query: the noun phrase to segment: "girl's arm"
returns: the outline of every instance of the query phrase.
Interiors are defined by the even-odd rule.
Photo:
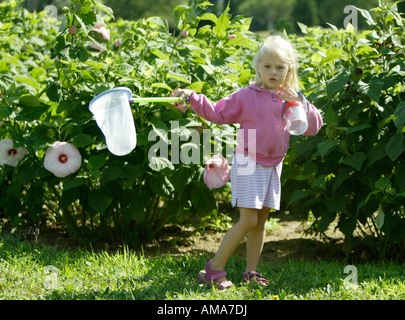
[[[316,107],[311,104],[308,103],[308,111],[307,116],[308,124],[308,128],[304,135],[316,135],[319,131],[323,124],[323,120],[321,115],[319,111]]]
[[[175,89],[172,95],[178,96],[182,99],[187,99],[191,109],[206,120],[222,124],[231,123],[236,123],[239,121],[241,114],[240,105],[238,95],[232,94],[230,96],[226,97],[215,103],[211,102],[204,94],[198,94],[192,90],[186,89]],[[185,103],[183,101],[174,106],[184,112],[187,108]]]

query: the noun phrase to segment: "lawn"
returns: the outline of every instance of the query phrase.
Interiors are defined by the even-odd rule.
[[[316,261],[294,260],[275,263],[262,263],[259,268],[260,272],[268,277],[270,281],[269,287],[242,284],[240,275],[244,266],[244,261],[238,257],[232,257],[227,266],[229,277],[235,284],[234,288],[224,292],[202,286],[195,277],[208,257],[204,254],[163,255],[156,257],[149,257],[141,252],[135,252],[124,245],[122,250],[111,252],[80,249],[74,250],[58,249],[33,245],[28,242],[18,242],[4,236],[0,241],[0,299],[9,300],[140,300],[343,300],[405,300],[405,271],[404,264],[376,262],[355,265],[355,270],[344,273],[347,263],[340,261]],[[353,277],[357,270],[357,284]]]

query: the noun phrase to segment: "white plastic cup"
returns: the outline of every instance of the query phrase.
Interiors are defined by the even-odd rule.
[[[97,123],[105,137],[107,146],[110,152],[118,156],[128,155],[136,146],[137,139],[134,121],[129,101],[132,96],[132,92],[128,88],[122,87],[118,87],[106,91],[96,96],[89,104],[89,110],[92,112]]]
[[[291,101],[286,104],[284,108],[283,116],[286,121],[286,128],[288,132],[292,135],[300,135],[306,132],[308,128],[307,113],[304,106],[301,102],[297,101]]]

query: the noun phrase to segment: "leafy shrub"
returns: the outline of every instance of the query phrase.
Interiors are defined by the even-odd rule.
[[[50,21],[44,12],[31,13],[21,8],[21,0],[0,3],[0,93],[0,141],[11,139],[14,147],[4,157],[14,157],[18,150],[24,150],[16,166],[2,165],[0,173],[0,219],[14,227],[64,225],[76,238],[90,234],[95,239],[105,236],[127,242],[154,238],[167,221],[183,222],[192,214],[215,216],[217,205],[212,191],[205,186],[202,177],[204,160],[214,152],[226,153],[221,146],[234,143],[235,127],[207,122],[191,112],[183,114],[167,103],[132,105],[138,140],[137,148],[128,156],[116,157],[107,150],[104,138],[87,107],[94,95],[117,86],[127,86],[135,96],[166,96],[176,87],[183,86],[205,94],[214,101],[247,84],[252,77],[251,61],[258,45],[255,37],[248,31],[251,20],[240,16],[231,18],[228,7],[219,17],[204,10],[211,4],[201,0],[178,6],[172,12],[177,27],[171,32],[165,19],[153,17],[136,21],[114,20],[111,9],[94,0],[73,0],[70,8],[65,8],[61,22]],[[403,254],[405,227],[404,198],[405,194],[404,137],[405,110],[404,99],[404,25],[395,5],[390,8],[382,4],[371,11],[359,10],[372,30],[357,31],[350,24],[346,30],[310,28],[300,24],[304,36],[289,36],[297,48],[301,64],[301,80],[305,93],[324,114],[325,124],[320,133],[312,137],[292,137],[282,176],[284,207],[304,216],[310,213],[316,218],[310,231],[323,234],[334,220],[345,236],[345,249],[348,255],[360,245],[374,249],[380,257]],[[78,147],[82,163],[78,170],[62,179],[44,168],[45,153],[59,141]],[[204,138],[214,150],[205,150]],[[204,135],[209,128],[212,135]]]
[[[404,64],[404,20],[397,11],[395,5],[390,7],[382,5],[370,11],[360,10],[372,30],[356,31],[350,23],[345,30],[337,30],[333,25],[328,31],[301,26],[305,37],[295,39],[304,62],[302,82],[315,105],[324,111],[325,125],[317,136],[306,138],[296,138],[294,146],[287,159],[283,177],[285,201],[292,211],[303,214],[311,212],[315,218],[311,231],[322,234],[337,219],[337,227],[345,236],[344,248],[347,254],[359,247],[373,249],[369,254],[381,257],[403,255],[405,246],[405,215],[404,206],[405,188],[404,125],[405,121]]]
[[[0,4],[0,30],[1,50],[0,71],[1,111],[0,140],[10,138],[16,147],[25,147],[29,152],[15,167],[2,165],[0,175],[0,218],[13,226],[61,224],[77,237],[90,235],[95,239],[108,235],[110,239],[117,239],[128,242],[154,238],[167,221],[184,221],[190,214],[207,214],[218,207],[212,192],[202,181],[204,154],[197,153],[200,161],[173,163],[158,153],[149,153],[156,146],[168,146],[177,137],[180,150],[185,156],[201,148],[202,136],[195,137],[195,126],[214,130],[218,125],[201,121],[195,114],[183,114],[167,103],[157,103],[132,105],[138,140],[137,148],[130,154],[122,157],[113,156],[106,147],[104,137],[88,109],[88,104],[94,96],[113,87],[126,86],[137,96],[168,96],[173,89],[182,85],[200,91],[215,99],[235,89],[235,84],[245,85],[253,73],[244,59],[253,55],[256,45],[255,37],[248,32],[250,20],[239,16],[231,18],[227,10],[219,17],[203,12],[210,4],[204,1],[190,1],[189,5],[177,6],[173,12],[177,27],[172,33],[165,18],[153,17],[137,21],[113,20],[113,11],[95,0],[73,0],[70,8],[63,8],[63,19],[59,23],[49,20],[45,13],[31,13],[21,8],[19,0]],[[66,142],[78,148],[83,162],[79,170],[63,178],[57,177],[44,168],[45,151],[59,141]],[[225,126],[230,135],[208,139],[212,145],[235,135],[233,126]],[[176,151],[169,149],[170,156]]]

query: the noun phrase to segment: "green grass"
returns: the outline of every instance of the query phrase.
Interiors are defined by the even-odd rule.
[[[369,263],[356,265],[358,273],[358,285],[344,283],[344,279],[349,275],[344,273],[345,263],[330,261],[308,262],[303,260],[260,265],[259,271],[270,280],[270,286],[266,288],[242,283],[240,275],[244,268],[244,261],[236,257],[231,258],[227,266],[229,277],[235,284],[234,288],[226,291],[220,291],[202,286],[196,278],[197,273],[203,266],[208,257],[204,255],[161,256],[156,258],[146,257],[127,248],[115,253],[99,252],[84,250],[56,250],[52,248],[33,246],[26,242],[11,242],[0,238],[0,299],[57,299],[68,300],[73,299],[88,300],[99,299],[124,300],[128,299],[145,300],[201,300],[250,299],[255,300],[268,299],[272,300],[343,299],[385,299],[390,300],[405,299],[405,266],[393,263]]]

